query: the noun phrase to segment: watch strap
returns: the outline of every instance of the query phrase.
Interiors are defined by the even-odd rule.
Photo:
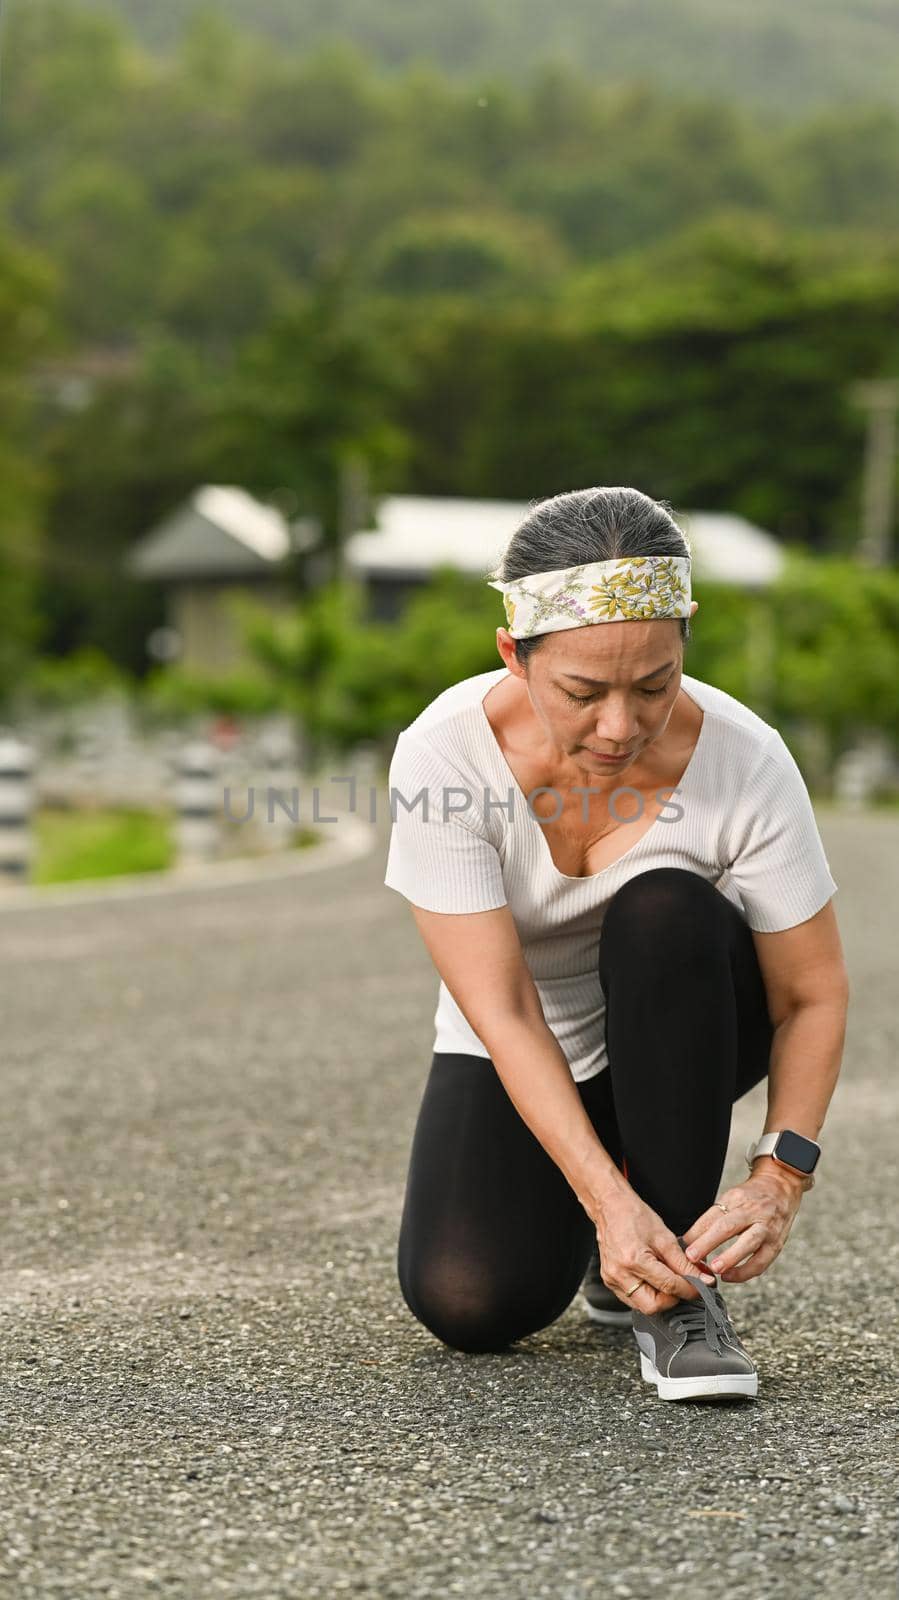
[[[757,1156],[773,1155],[779,1135],[779,1130],[764,1134],[757,1140],[748,1144],[746,1152],[746,1159],[750,1167]]]

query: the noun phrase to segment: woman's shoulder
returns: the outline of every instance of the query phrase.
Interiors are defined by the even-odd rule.
[[[779,738],[778,731],[755,711],[734,696],[716,686],[684,673],[680,681],[683,689],[703,710],[703,735],[707,743],[743,774],[754,767]]]

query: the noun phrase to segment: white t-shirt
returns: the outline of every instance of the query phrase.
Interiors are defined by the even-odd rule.
[[[389,801],[393,821],[384,882],[422,909],[445,913],[470,913],[509,905],[547,1023],[562,1048],[576,1082],[606,1068],[604,997],[598,974],[599,939],[605,908],[616,891],[635,875],[660,866],[683,866],[711,882],[742,911],[751,930],[778,932],[811,918],[836,892],[804,779],[780,733],[732,695],[683,673],[681,688],[704,712],[698,740],[680,783],[654,822],[620,858],[586,878],[567,875],[556,867],[541,825],[507,763],[483,707],[484,697],[508,672],[505,666],[460,681],[439,694],[398,737],[389,771]],[[441,980],[435,1017],[434,1051],[489,1055]],[[629,816],[634,796],[620,797],[620,808]]]

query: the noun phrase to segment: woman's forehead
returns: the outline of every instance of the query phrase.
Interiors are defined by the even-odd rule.
[[[534,658],[555,674],[592,680],[598,684],[648,676],[665,668],[670,669],[678,660],[679,626],[677,619],[662,619],[652,622],[618,621],[559,631],[550,634]]]

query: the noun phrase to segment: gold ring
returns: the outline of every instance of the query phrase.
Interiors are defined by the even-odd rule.
[[[724,1212],[727,1213],[730,1208],[724,1203],[720,1201],[713,1203]]]
[[[631,1289],[624,1291],[625,1295],[629,1298],[643,1284],[644,1280],[638,1280],[637,1282]]]

